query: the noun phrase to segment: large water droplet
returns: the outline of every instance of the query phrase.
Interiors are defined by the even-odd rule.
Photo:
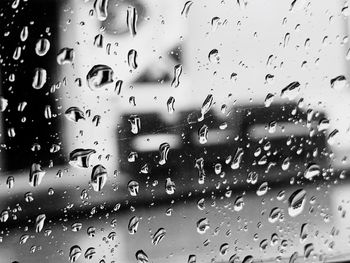
[[[276,223],[280,218],[282,214],[282,210],[278,207],[274,207],[271,211],[269,215],[268,221],[271,223]]]
[[[177,88],[179,86],[180,82],[179,80],[182,72],[182,65],[180,64],[174,66],[174,75],[173,79],[171,83],[171,87]]]
[[[228,243],[224,243],[220,246],[219,250],[221,255],[224,256],[227,252],[229,248],[229,247]]]
[[[69,259],[71,263],[72,263],[76,262],[82,253],[81,248],[77,245],[75,245],[70,248]]]
[[[22,49],[21,48],[19,45],[17,48],[16,46],[14,53],[13,54],[13,58],[14,60],[18,60],[20,58]]]
[[[345,76],[344,75],[340,75],[330,80],[331,89],[332,88],[336,90],[342,90],[348,86],[347,80]]]
[[[284,88],[282,89],[281,93],[281,97],[284,98],[289,98],[287,99],[292,100],[298,95],[299,91],[300,83],[296,81],[292,82]]]
[[[6,222],[8,220],[9,216],[9,211],[7,210],[3,210],[0,215],[0,222]]]
[[[304,189],[299,189],[294,192],[291,195],[288,200],[289,203],[288,212],[291,217],[295,217],[302,213],[303,209],[304,209],[306,192]]]
[[[243,259],[242,263],[253,263],[254,261],[253,256],[249,255],[248,255]]]
[[[134,134],[138,134],[138,133],[140,130],[141,126],[141,122],[140,118],[136,115],[131,115],[129,119],[127,120],[130,122],[131,126],[131,132]]]
[[[42,56],[46,55],[50,47],[50,43],[48,39],[44,38],[40,38],[37,42],[35,47],[35,51],[38,56]]]
[[[314,163],[309,163],[304,173],[304,177],[307,179],[311,180],[315,177],[320,175],[321,174],[321,170],[320,166]]]
[[[259,196],[262,196],[266,194],[269,189],[268,184],[267,182],[263,182],[259,187],[257,191],[256,190],[256,194]]]
[[[127,58],[128,63],[129,67],[133,68],[131,69],[136,69],[138,67],[136,59],[137,59],[137,51],[133,49],[132,49],[130,50],[129,50]]]
[[[137,196],[139,191],[139,183],[136,181],[132,180],[130,181],[129,181],[128,185],[128,189],[131,196]]]
[[[129,6],[127,10],[127,26],[131,35],[132,36],[134,37],[135,36],[137,32],[136,27],[138,16],[136,8],[132,6]]]
[[[33,163],[30,169],[29,178],[29,183],[32,187],[36,187],[36,186],[40,185],[41,182],[46,172],[47,171],[42,170],[41,165],[36,163]]]
[[[84,255],[85,258],[88,259],[92,259],[93,257],[96,253],[96,251],[94,247],[89,247],[86,251]]]
[[[65,117],[69,120],[74,122],[78,122],[80,119],[85,120],[84,112],[80,109],[77,107],[69,107],[65,112]]]
[[[289,263],[295,263],[298,257],[298,252],[294,252],[290,257],[289,259]]]
[[[69,164],[75,167],[82,168],[88,168],[89,166],[89,162],[90,156],[97,152],[93,149],[83,149],[79,148],[72,151],[69,156]]]
[[[136,258],[138,263],[148,263],[149,261],[149,259],[146,253],[142,250],[138,250],[135,255]]]
[[[234,170],[239,168],[240,166],[240,165],[244,152],[242,148],[237,148],[235,155],[231,164],[231,168],[234,169]]]
[[[208,57],[209,62],[214,63],[212,62],[216,62],[217,63],[220,59],[218,52],[218,50],[217,49],[213,49],[209,52]]]
[[[32,87],[35,89],[41,89],[45,84],[47,80],[47,73],[45,69],[41,68],[35,68],[34,75],[32,83]]]
[[[204,124],[199,130],[198,133],[198,139],[200,144],[204,144],[207,143],[208,137],[208,126]]]
[[[27,234],[25,234],[21,236],[20,239],[19,244],[21,244],[21,245],[26,243],[29,238],[29,235]]]
[[[57,62],[59,65],[70,64],[73,62],[75,55],[74,49],[73,48],[69,48],[65,47],[60,50],[57,55]]]
[[[92,90],[97,90],[101,88],[105,85],[113,82],[113,75],[114,73],[112,69],[108,66],[99,64],[92,67],[88,73],[86,77],[88,86]]]
[[[160,159],[159,162],[160,165],[164,165],[167,161],[168,155],[170,148],[170,147],[169,143],[165,143],[167,142],[163,143],[159,146]]]
[[[304,248],[304,256],[305,258],[309,258],[309,257],[314,250],[314,245],[311,243],[309,243],[305,245]]]
[[[24,26],[21,31],[20,36],[21,41],[23,42],[27,40],[29,34],[28,27],[29,26]]]
[[[175,100],[175,98],[171,96],[167,101],[167,109],[168,113],[172,114],[175,110],[174,106]]]
[[[204,234],[210,227],[209,220],[206,218],[202,218],[198,220],[196,224],[197,226],[197,232],[200,234]]]
[[[306,241],[305,240],[308,236],[308,225],[309,224],[306,223],[302,224],[300,232],[300,241],[302,242]]]
[[[101,191],[105,184],[107,180],[107,171],[105,167],[101,165],[97,165],[93,167],[93,168],[91,176],[91,184],[95,192],[96,191]]]
[[[166,193],[170,195],[174,194],[176,189],[175,184],[171,179],[172,178],[167,178],[166,181],[165,187]]]
[[[192,6],[193,2],[191,1],[187,1],[184,5],[182,11],[181,10],[181,15],[186,17],[187,19],[189,11],[191,6]]]
[[[99,21],[103,21],[107,19],[108,13],[108,0],[95,0],[94,4],[94,8],[97,18]]]
[[[41,214],[36,217],[35,226],[35,231],[38,233],[42,231],[43,227],[45,222],[46,216],[45,214]]]
[[[129,234],[133,234],[132,235],[136,233],[138,228],[139,222],[139,218],[136,216],[132,217],[129,221],[128,226],[128,230]]]
[[[204,117],[207,112],[211,109],[213,102],[213,96],[212,94],[208,94],[208,95],[204,101],[201,108],[201,117],[197,119],[199,120],[197,121],[201,121],[204,120]]]
[[[152,244],[155,245],[159,244],[164,237],[166,233],[166,230],[163,228],[159,228],[156,232],[152,237]]]
[[[234,204],[234,210],[237,212],[241,211],[243,209],[244,205],[244,201],[243,196],[238,196],[235,201]]]

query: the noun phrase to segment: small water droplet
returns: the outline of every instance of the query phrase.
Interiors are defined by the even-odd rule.
[[[24,26],[21,31],[20,36],[21,41],[23,42],[27,40],[29,34],[28,27],[29,26]]]
[[[220,59],[218,50],[217,49],[213,49],[209,52],[208,57],[209,62],[213,63],[214,62],[218,63]]]
[[[207,143],[208,137],[208,126],[204,124],[199,130],[198,133],[198,139],[200,144],[204,144]]]
[[[172,178],[167,178],[166,181],[165,187],[166,193],[170,195],[174,194],[176,189],[175,184],[171,179]]]
[[[175,109],[174,107],[175,99],[175,98],[171,96],[167,101],[167,110],[169,114],[170,114],[174,113]]]
[[[311,180],[315,177],[320,175],[321,174],[321,170],[320,166],[314,163],[309,163],[304,173],[304,177],[307,179]]]
[[[304,248],[304,256],[305,258],[309,258],[311,254],[314,250],[314,246],[313,243],[309,243],[305,245]]]
[[[171,83],[171,87],[176,88],[179,86],[180,82],[179,80],[182,73],[182,65],[180,64],[174,66],[174,75],[173,79]]]
[[[269,215],[268,221],[271,223],[276,223],[280,218],[282,214],[282,210],[278,207],[274,207],[271,211]]]
[[[149,261],[149,259],[146,253],[142,250],[138,250],[135,255],[136,258],[138,263],[148,263]]]
[[[234,210],[237,212],[241,211],[243,209],[244,205],[244,201],[243,196],[238,196],[234,202]]]
[[[256,194],[259,196],[262,196],[266,194],[269,189],[268,184],[267,182],[263,182],[259,187],[257,191],[256,190]]]
[[[284,98],[289,98],[287,99],[292,100],[298,95],[299,91],[300,83],[296,81],[292,82],[284,88],[282,89],[281,93],[281,97]]]
[[[9,216],[9,211],[7,210],[3,210],[0,215],[0,222],[6,222],[8,220]]]
[[[25,234],[21,236],[20,239],[19,244],[21,244],[21,245],[26,243],[29,238],[29,235],[27,234]]]
[[[240,166],[240,165],[244,152],[242,148],[237,148],[235,155],[231,164],[231,169],[234,169],[235,170],[239,168]]]
[[[198,118],[198,121],[200,121],[204,120],[204,117],[207,112],[211,109],[213,102],[213,96],[212,94],[208,94],[208,95],[204,101],[201,108],[201,117]]]
[[[219,250],[221,255],[224,256],[227,252],[229,248],[229,247],[228,243],[224,243],[220,246]]]
[[[77,107],[69,107],[65,112],[65,117],[69,120],[74,122],[78,122],[80,119],[85,120],[84,112],[80,109]]]
[[[340,75],[330,80],[330,84],[332,89],[338,90],[342,90],[348,86],[348,83],[346,77],[344,75]]]
[[[131,115],[129,119],[128,120],[131,125],[131,132],[134,134],[138,134],[140,130],[141,126],[141,122],[140,118],[136,115]]]
[[[41,182],[46,172],[47,171],[42,170],[41,165],[36,163],[33,163],[30,170],[29,177],[29,184],[33,187],[35,187],[41,184]]]

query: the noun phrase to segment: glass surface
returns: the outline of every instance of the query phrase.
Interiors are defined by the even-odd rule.
[[[349,23],[349,1],[273,0],[177,0],[2,0],[0,6],[0,262],[39,262],[192,263],[222,262],[235,263],[270,262],[350,262],[350,195],[348,154],[350,150]]]

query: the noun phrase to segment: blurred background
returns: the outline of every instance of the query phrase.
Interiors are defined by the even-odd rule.
[[[0,262],[160,262],[350,262],[350,227],[347,211],[350,206],[348,153],[350,149],[349,28],[349,9],[347,1],[277,0],[264,1],[232,0],[213,1],[127,0],[5,0],[0,3],[0,128]]]

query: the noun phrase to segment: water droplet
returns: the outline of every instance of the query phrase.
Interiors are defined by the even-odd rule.
[[[268,132],[271,133],[275,133],[277,126],[277,122],[276,121],[272,121],[269,123]]]
[[[307,179],[312,180],[315,176],[319,176],[321,174],[321,170],[320,166],[314,163],[309,163],[304,173],[304,177]]]
[[[35,226],[35,231],[38,233],[42,231],[46,218],[46,215],[45,214],[41,214],[36,217]]]
[[[113,82],[113,75],[114,73],[112,69],[108,66],[99,64],[92,67],[88,73],[86,77],[88,86],[92,90],[97,90],[101,88],[105,85]]]
[[[291,217],[295,217],[301,214],[304,208],[305,202],[306,191],[302,189],[299,189],[294,192],[291,195],[288,200],[289,205],[288,210],[288,212]]]
[[[128,63],[129,67],[133,68],[131,69],[136,69],[138,66],[136,61],[137,57],[137,51],[133,49],[132,49],[130,50],[129,50],[127,58]]]
[[[335,138],[339,132],[337,129],[335,129],[328,135],[327,142],[328,144],[333,145],[335,141]]]
[[[170,195],[174,194],[176,189],[175,184],[171,179],[172,178],[167,178],[166,181],[165,187],[166,193]]]
[[[330,125],[330,123],[328,119],[324,118],[320,119],[320,120],[318,124],[318,131],[323,131],[328,129]]]
[[[13,58],[14,60],[18,60],[20,58],[22,49],[20,49],[22,48],[18,46],[17,48],[16,46],[14,53],[13,54]]]
[[[201,108],[201,117],[197,119],[199,120],[197,121],[201,121],[204,120],[204,117],[207,112],[211,109],[213,102],[213,95],[211,94],[209,94],[204,101]]]
[[[290,33],[286,33],[284,37],[283,44],[284,49],[286,46],[287,48],[290,38]]]
[[[141,126],[141,122],[140,118],[136,115],[131,115],[129,119],[128,120],[131,125],[131,132],[134,134],[138,134],[138,133],[140,130]]]
[[[21,245],[26,243],[29,238],[29,235],[27,234],[25,234],[21,236],[20,239],[19,244],[21,244]]]
[[[213,17],[211,21],[212,31],[216,31],[219,25],[220,19],[219,17]]]
[[[72,263],[76,262],[82,253],[81,248],[77,245],[75,245],[70,248],[69,259],[71,263]]]
[[[304,248],[304,256],[305,258],[309,258],[309,257],[314,250],[314,245],[311,243],[309,243],[305,245]]]
[[[97,152],[93,149],[83,149],[79,148],[72,151],[69,156],[69,164],[75,167],[80,168],[88,168],[89,166],[89,160],[91,155],[96,153]]]
[[[85,120],[84,112],[80,109],[77,107],[69,107],[65,112],[65,117],[69,120],[74,122],[78,122],[80,119]]]
[[[29,177],[29,183],[32,187],[36,187],[36,186],[40,185],[41,182],[46,172],[47,171],[42,170],[41,165],[39,164],[33,163],[30,170]]]
[[[234,169],[234,170],[239,168],[240,166],[240,165],[244,152],[242,148],[237,148],[235,155],[231,164],[231,168]]]
[[[0,111],[3,112],[5,111],[8,105],[8,100],[3,97],[0,97]]]
[[[0,222],[6,222],[8,220],[9,216],[9,211],[7,210],[3,210],[0,215]]]
[[[22,42],[26,41],[28,37],[29,33],[28,30],[28,26],[24,26],[21,31],[20,34],[20,38]]]
[[[97,18],[99,21],[103,21],[107,19],[108,13],[108,0],[95,0],[94,4],[94,8]]]
[[[290,165],[290,158],[288,157],[286,157],[283,162],[281,166],[283,171],[285,171],[289,169]]]
[[[136,8],[132,6],[129,6],[127,10],[127,26],[132,37],[134,37],[135,36],[137,32],[136,27],[138,16]]]
[[[41,68],[35,68],[34,77],[33,76],[32,87],[35,89],[41,89],[45,84],[47,80],[47,73],[45,69]]]
[[[307,4],[307,0],[293,0],[290,7],[290,11],[299,11],[303,9],[306,5]]]
[[[28,203],[33,201],[34,200],[32,192],[28,192],[26,193],[25,193],[24,197],[26,202],[28,202]]]
[[[205,208],[205,199],[204,198],[200,198],[202,199],[198,200],[197,205],[198,209],[200,210],[204,210]]]
[[[268,243],[267,239],[263,239],[260,243],[259,246],[261,250],[265,250],[267,248],[268,244]]]
[[[137,196],[139,191],[139,183],[136,181],[132,180],[130,181],[129,181],[128,185],[128,189],[131,196]]]
[[[71,226],[71,230],[74,232],[77,232],[81,230],[82,226],[83,226],[82,223],[78,222],[76,222],[75,224],[74,222]]]
[[[6,182],[7,187],[10,189],[11,189],[15,186],[14,185],[15,180],[13,176],[8,176]]]
[[[204,144],[207,143],[208,137],[208,126],[204,124],[199,130],[198,133],[198,139],[200,144]]]
[[[300,87],[300,83],[296,81],[292,82],[284,88],[282,89],[281,93],[281,97],[284,98],[289,98],[287,99],[292,100],[298,95]]]
[[[337,90],[341,90],[347,87],[348,85],[348,83],[346,77],[344,75],[340,75],[330,80],[330,82],[331,88]]]
[[[164,237],[166,233],[166,230],[163,228],[159,228],[156,232],[152,237],[152,244],[155,245],[159,244]]]
[[[40,38],[37,42],[35,46],[35,51],[38,56],[42,56],[46,55],[50,47],[50,43],[48,39],[44,38]]]
[[[208,57],[209,62],[213,63],[214,62],[218,62],[220,59],[218,52],[218,50],[217,49],[213,49],[209,52]]]
[[[168,155],[170,148],[170,147],[169,143],[165,143],[167,142],[163,143],[159,146],[160,159],[159,162],[160,165],[164,165],[167,161]]]
[[[254,261],[253,256],[249,255],[247,256],[243,259],[242,263],[253,263]]]
[[[197,232],[200,234],[204,234],[210,227],[209,220],[206,218],[200,218],[202,219],[198,220],[196,226],[197,224]]]
[[[282,214],[282,210],[278,207],[274,207],[271,211],[269,215],[268,221],[271,223],[276,223],[280,218]]]
[[[294,252],[290,257],[289,259],[289,263],[295,263],[298,257],[298,252]]]
[[[105,184],[107,180],[107,171],[105,167],[101,165],[97,165],[93,167],[91,177],[91,184],[95,192],[96,191],[101,191]]]
[[[169,114],[172,114],[175,110],[174,108],[175,98],[171,96],[167,101],[167,110]]]
[[[176,88],[179,86],[180,82],[179,80],[182,73],[182,65],[180,64],[174,66],[174,75],[173,79],[171,83],[171,87]]]
[[[102,48],[103,46],[103,39],[104,39],[102,34],[97,34],[94,39],[93,45],[97,47],[98,48]]]
[[[60,65],[71,64],[73,62],[75,55],[74,49],[73,48],[69,48],[65,47],[60,50],[57,55],[57,63]]]
[[[259,196],[262,196],[266,194],[269,189],[268,184],[267,182],[263,182],[259,187],[257,191],[256,190],[256,194]]]
[[[115,90],[117,93],[117,95],[120,95],[122,87],[123,81],[122,80],[118,80],[115,85]]]
[[[234,206],[234,210],[237,212],[241,211],[243,209],[244,205],[244,201],[243,196],[239,196],[235,199]]]
[[[146,253],[142,250],[138,250],[135,255],[136,258],[138,263],[148,263],[149,261],[149,259]]]
[[[306,241],[305,240],[308,236],[308,225],[309,224],[306,223],[302,224],[300,234],[300,241],[302,242]]]
[[[219,250],[221,255],[224,256],[227,252],[229,248],[229,247],[228,243],[224,243],[220,246]]]
[[[88,259],[92,259],[93,257],[96,253],[96,251],[94,247],[89,247],[86,251],[84,255],[85,258]]]
[[[96,232],[96,228],[92,226],[90,227],[88,227],[87,231],[87,235],[90,237],[94,237]]]
[[[187,19],[188,15],[189,11],[190,11],[190,7],[192,6],[193,2],[191,1],[187,1],[184,5],[182,11],[181,10],[181,15],[186,17]]]
[[[52,118],[51,106],[50,105],[46,105],[44,111],[44,115],[46,119],[48,119]]]

